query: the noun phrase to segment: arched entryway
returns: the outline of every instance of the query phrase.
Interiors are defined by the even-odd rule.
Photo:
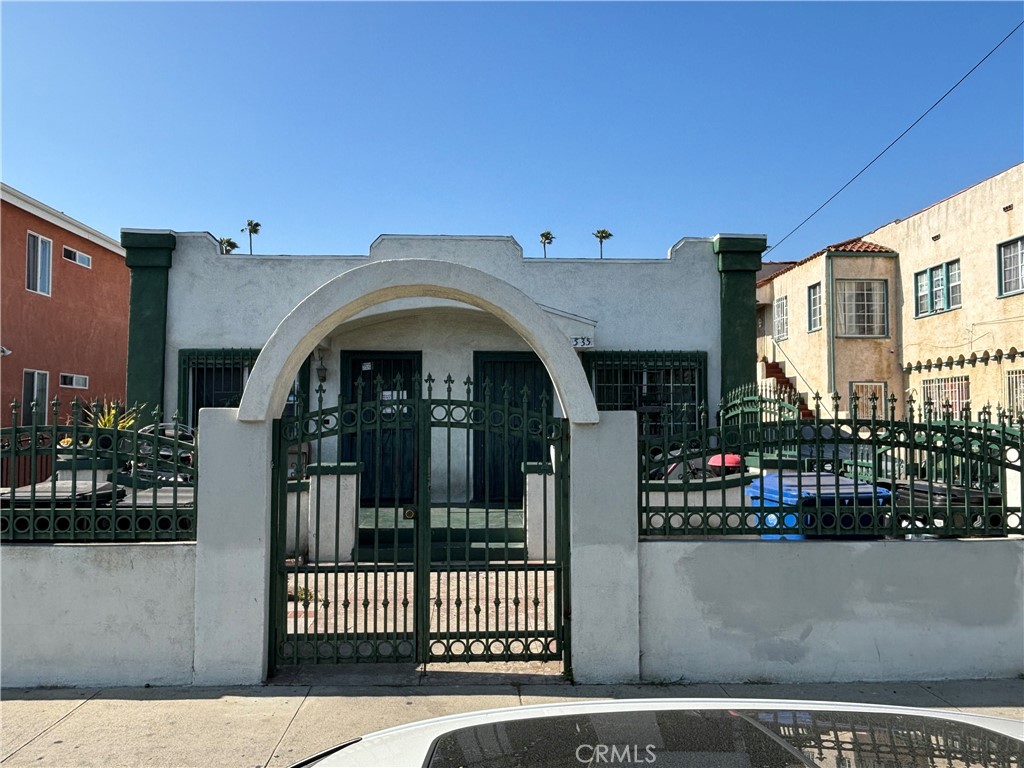
[[[325,336],[367,308],[397,299],[434,298],[458,301],[486,311],[514,330],[534,350],[547,371],[564,418],[511,388],[456,387],[444,372],[420,371],[396,383],[369,382],[356,393],[320,395],[310,410],[274,420],[274,439],[271,529],[271,667],[303,663],[390,661],[568,660],[569,648],[562,618],[568,613],[568,464],[570,423],[595,424],[598,419],[593,397],[571,343],[542,309],[517,288],[477,269],[430,260],[401,260],[369,264],[329,281],[301,302],[279,325],[258,358],[239,407],[238,421],[258,422],[280,413],[299,366]],[[478,458],[484,454],[506,457],[498,472]],[[314,457],[310,463],[290,459],[303,454]],[[335,448],[320,451],[331,440]]]

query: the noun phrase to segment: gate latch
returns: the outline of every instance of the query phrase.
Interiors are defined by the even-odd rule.
[[[415,519],[416,515],[416,511],[415,507],[408,506],[403,509],[403,518],[407,520]]]

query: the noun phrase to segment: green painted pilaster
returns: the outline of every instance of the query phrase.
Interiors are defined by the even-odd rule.
[[[121,243],[126,251],[126,263],[131,271],[127,378],[126,387],[128,404],[145,404],[148,409],[163,405],[164,373],[168,295],[168,280],[176,238],[172,232],[121,231]]]
[[[721,382],[721,397],[738,386],[756,381],[756,275],[761,266],[761,256],[766,247],[767,239],[765,235],[732,235],[718,234],[713,239],[713,249],[718,258],[718,269],[720,274]]]

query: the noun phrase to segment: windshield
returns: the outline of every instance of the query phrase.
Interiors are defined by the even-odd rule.
[[[964,768],[971,766],[1014,768],[1024,767],[1024,742],[959,722],[916,716],[835,711],[768,711],[744,710],[700,711],[643,711],[570,715],[496,722],[452,731],[435,740],[425,764],[429,768],[528,768],[532,766],[650,766],[656,768],[915,768]]]

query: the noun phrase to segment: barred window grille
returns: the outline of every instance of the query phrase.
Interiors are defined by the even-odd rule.
[[[1008,370],[1006,373],[1006,397],[1007,409],[1012,415],[1017,416],[1024,415],[1024,369],[1019,370]]]
[[[870,416],[872,404],[871,397],[875,397],[875,408],[878,413],[884,414],[886,409],[886,384],[882,382],[850,382],[850,398],[851,404],[855,395],[858,399],[858,416]]]
[[[703,352],[655,351],[627,351],[623,352],[585,352],[583,359],[599,410],[633,410],[637,412],[641,431],[650,434],[673,433],[687,427],[696,427],[698,423],[698,409],[707,399],[707,354]]]
[[[179,351],[179,372],[177,408],[182,423],[194,428],[198,427],[198,413],[201,408],[212,407],[238,407],[251,370],[261,350],[257,348],[239,348],[235,349],[187,349]],[[308,407],[309,367],[307,360],[293,383],[283,415],[293,415],[301,397],[306,401],[304,407]]]
[[[207,407],[235,407],[239,405],[246,381],[260,351],[257,347],[234,349],[188,349],[179,351],[179,387],[178,410],[183,422],[193,428],[197,426],[199,409]]]
[[[867,337],[879,337],[888,335],[887,280],[836,280],[837,333],[842,336]]]
[[[953,376],[933,379],[927,379],[922,382],[922,408],[930,399],[935,410],[939,411],[949,402],[955,415],[959,414],[970,402],[970,376]]]

